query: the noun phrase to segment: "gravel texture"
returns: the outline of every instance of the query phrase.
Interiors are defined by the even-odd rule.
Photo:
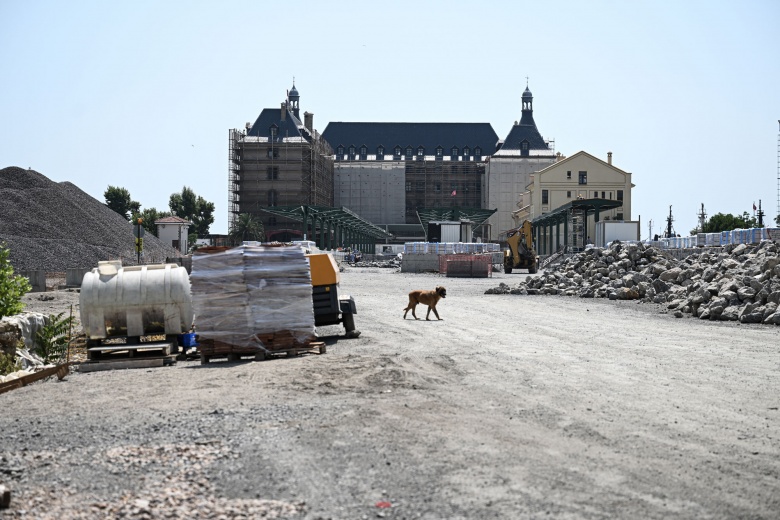
[[[0,481],[12,488],[12,505],[3,518],[266,518],[323,519],[415,518],[430,519],[521,518],[776,518],[780,507],[780,381],[777,377],[778,328],[759,325],[672,318],[661,305],[634,301],[483,294],[500,281],[512,286],[527,275],[498,273],[481,280],[347,266],[342,274],[342,290],[357,299],[359,339],[345,339],[339,326],[317,329],[328,346],[327,354],[238,363],[186,361],[171,367],[71,374],[65,382],[46,381],[0,395]],[[442,321],[402,319],[408,291],[444,285],[449,295],[437,305]]]
[[[38,172],[15,167],[8,167],[0,170],[0,240],[10,248],[10,262],[16,270],[44,270],[50,272],[62,272],[69,268],[84,268],[97,266],[99,260],[121,259],[125,265],[134,265],[137,259],[132,225],[116,213],[69,182],[55,183]],[[179,256],[174,249],[164,244],[148,232],[144,239],[144,254],[146,263],[164,262],[167,257]]]

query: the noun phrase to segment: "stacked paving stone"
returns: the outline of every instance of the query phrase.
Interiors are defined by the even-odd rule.
[[[200,248],[194,256],[191,276],[193,305],[197,330],[202,338],[216,340],[228,345],[253,348],[258,346],[258,336],[283,332],[293,337],[299,345],[311,341],[315,335],[310,268],[302,248],[295,246],[270,246],[245,244],[232,249],[214,248]]]
[[[57,183],[32,170],[14,167],[0,169],[0,242],[5,242],[10,251],[10,261],[15,270],[64,271],[69,268],[95,267],[100,260],[121,259],[125,265],[136,264],[135,242],[133,227],[127,220],[69,182]],[[167,257],[179,256],[175,250],[147,232],[144,241],[144,256],[146,264],[164,262]]]
[[[660,304],[672,311],[676,317],[690,316],[711,320],[737,321],[748,323],[780,324],[780,258],[777,244],[771,241],[763,241],[757,245],[730,245],[717,252],[704,249],[681,260],[670,257],[658,248],[641,244],[613,242],[608,248],[592,248],[568,258],[559,265],[536,277],[528,277],[514,288],[503,283],[498,287],[487,290],[486,294],[560,295],[617,300],[636,300]]]

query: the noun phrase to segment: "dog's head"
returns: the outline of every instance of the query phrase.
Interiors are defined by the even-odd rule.
[[[441,296],[441,298],[445,298],[446,296],[446,290],[445,288],[441,286],[437,286],[435,290],[435,292]]]

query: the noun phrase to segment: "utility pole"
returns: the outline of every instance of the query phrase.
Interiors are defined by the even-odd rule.
[[[673,233],[672,223],[674,219],[673,220],[672,211],[672,207],[670,204],[669,209],[669,215],[667,218],[667,223],[666,238],[671,238],[674,236]]]
[[[763,228],[764,227],[763,218],[765,214],[766,213],[762,210],[761,203],[761,199],[759,199],[759,203],[757,215],[758,221],[757,223],[759,228]]]
[[[707,215],[705,211],[704,205],[702,202],[700,211],[697,215],[699,222],[699,229],[702,234],[706,231],[704,230],[706,223],[706,219]]]

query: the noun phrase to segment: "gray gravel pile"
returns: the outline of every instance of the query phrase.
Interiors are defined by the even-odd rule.
[[[56,183],[37,172],[16,167],[0,169],[0,242],[5,242],[10,250],[10,262],[16,270],[32,270],[63,271],[68,268],[83,268],[96,266],[99,260],[122,259],[125,265],[135,265],[137,256],[134,249],[134,237],[131,224],[119,215],[69,182]],[[144,259],[146,263],[162,262],[167,257],[178,256],[175,250],[147,233],[144,239]]]
[[[702,319],[771,324],[780,324],[780,312],[777,312],[780,301],[780,259],[777,245],[770,241],[764,241],[757,245],[728,245],[720,252],[703,251],[679,260],[667,256],[659,249],[641,244],[623,244],[617,241],[605,249],[593,248],[573,256],[537,277],[530,277],[513,287],[502,282],[498,287],[486,290],[486,294],[560,295],[617,300],[639,300],[663,305],[678,317],[688,315]]]

